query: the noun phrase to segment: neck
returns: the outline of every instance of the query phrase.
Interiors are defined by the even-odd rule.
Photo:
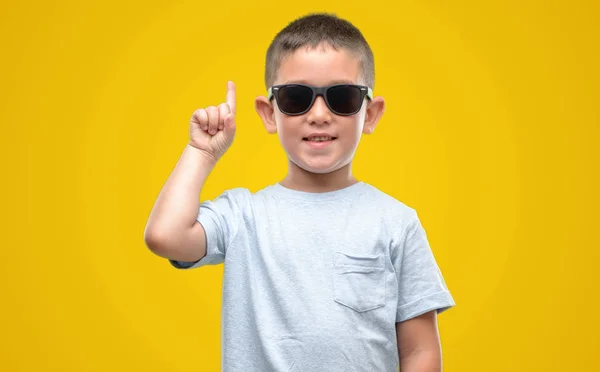
[[[321,174],[313,173],[301,168],[289,160],[288,173],[286,177],[279,183],[283,186],[287,188],[301,191],[318,193],[338,190],[352,185],[358,182],[352,174],[351,167],[351,162],[339,169],[329,173]]]

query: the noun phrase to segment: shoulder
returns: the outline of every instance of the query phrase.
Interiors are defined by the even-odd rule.
[[[224,191],[221,195],[218,196],[218,198],[225,197],[234,199],[239,200],[247,200],[251,198],[252,194],[252,193],[249,189],[241,187],[235,187],[237,188],[232,188]]]
[[[382,208],[381,210],[385,212],[386,217],[394,217],[403,219],[407,218],[411,218],[416,214],[416,210],[398,198],[370,184],[366,184],[366,196],[369,200],[368,201]]]
[[[397,243],[403,240],[409,231],[419,224],[419,219],[418,214],[415,208],[407,204],[391,193],[386,192],[374,186],[367,184],[367,192],[365,193],[366,201],[372,205],[372,211],[377,213],[380,217],[384,230],[393,242]]]
[[[250,190],[240,187],[235,188],[227,189],[213,198],[206,199],[203,204],[207,204],[209,205],[214,204],[218,204],[241,205],[247,204],[250,199],[252,194]]]
[[[236,187],[225,190],[211,201],[206,202],[208,203],[227,204],[239,210],[239,212],[247,212],[253,210],[256,205],[264,203],[264,198],[271,193],[272,186],[268,186],[258,190],[254,191],[244,187]]]
[[[227,189],[214,197],[210,197],[201,203],[200,207],[204,212],[211,211],[224,216],[231,215],[235,216],[244,215],[250,206],[252,196],[252,192],[245,188],[238,187]]]

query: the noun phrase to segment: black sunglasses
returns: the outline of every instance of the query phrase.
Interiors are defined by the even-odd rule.
[[[348,116],[353,115],[360,111],[363,101],[365,97],[372,99],[372,89],[366,86],[349,84],[339,84],[322,87],[317,87],[301,84],[285,84],[281,85],[275,85],[268,89],[268,101],[275,97],[279,108],[282,113],[293,116],[301,115],[309,111],[313,105],[318,95],[323,96],[328,107],[333,113],[343,116]]]

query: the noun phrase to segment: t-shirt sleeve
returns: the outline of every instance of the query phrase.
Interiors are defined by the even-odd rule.
[[[206,240],[207,254],[200,260],[193,262],[178,261],[169,259],[169,261],[176,269],[187,269],[198,268],[207,265],[216,265],[224,262],[227,249],[238,233],[239,229],[243,226],[244,206],[246,205],[249,195],[249,191],[242,188],[227,190],[212,201],[210,200],[205,201],[200,204],[197,220],[203,226],[206,236]]]
[[[398,282],[398,303],[396,311],[396,322],[401,322],[436,309],[438,314],[454,306],[455,302],[447,287],[429,244],[426,233],[415,210],[407,223],[403,239],[401,239],[399,245],[392,255],[392,261],[395,268]]]

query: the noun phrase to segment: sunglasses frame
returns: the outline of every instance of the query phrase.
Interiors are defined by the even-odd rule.
[[[372,89],[367,86],[351,84],[337,84],[321,87],[312,86],[303,84],[293,83],[288,84],[274,85],[268,89],[268,98],[269,102],[275,96],[280,111],[286,115],[291,116],[297,116],[302,115],[309,111],[313,106],[317,96],[322,96],[326,104],[330,111],[337,115],[344,116],[352,116],[359,112],[362,107],[365,97],[372,100],[373,96]],[[355,112],[349,113],[340,113],[332,109],[328,101],[326,93],[329,89],[342,86],[348,86],[360,88],[361,98],[361,104]],[[298,113],[289,113],[282,110],[279,104],[279,92],[280,88],[289,86],[300,86],[310,88],[312,91],[312,99],[307,109]]]

